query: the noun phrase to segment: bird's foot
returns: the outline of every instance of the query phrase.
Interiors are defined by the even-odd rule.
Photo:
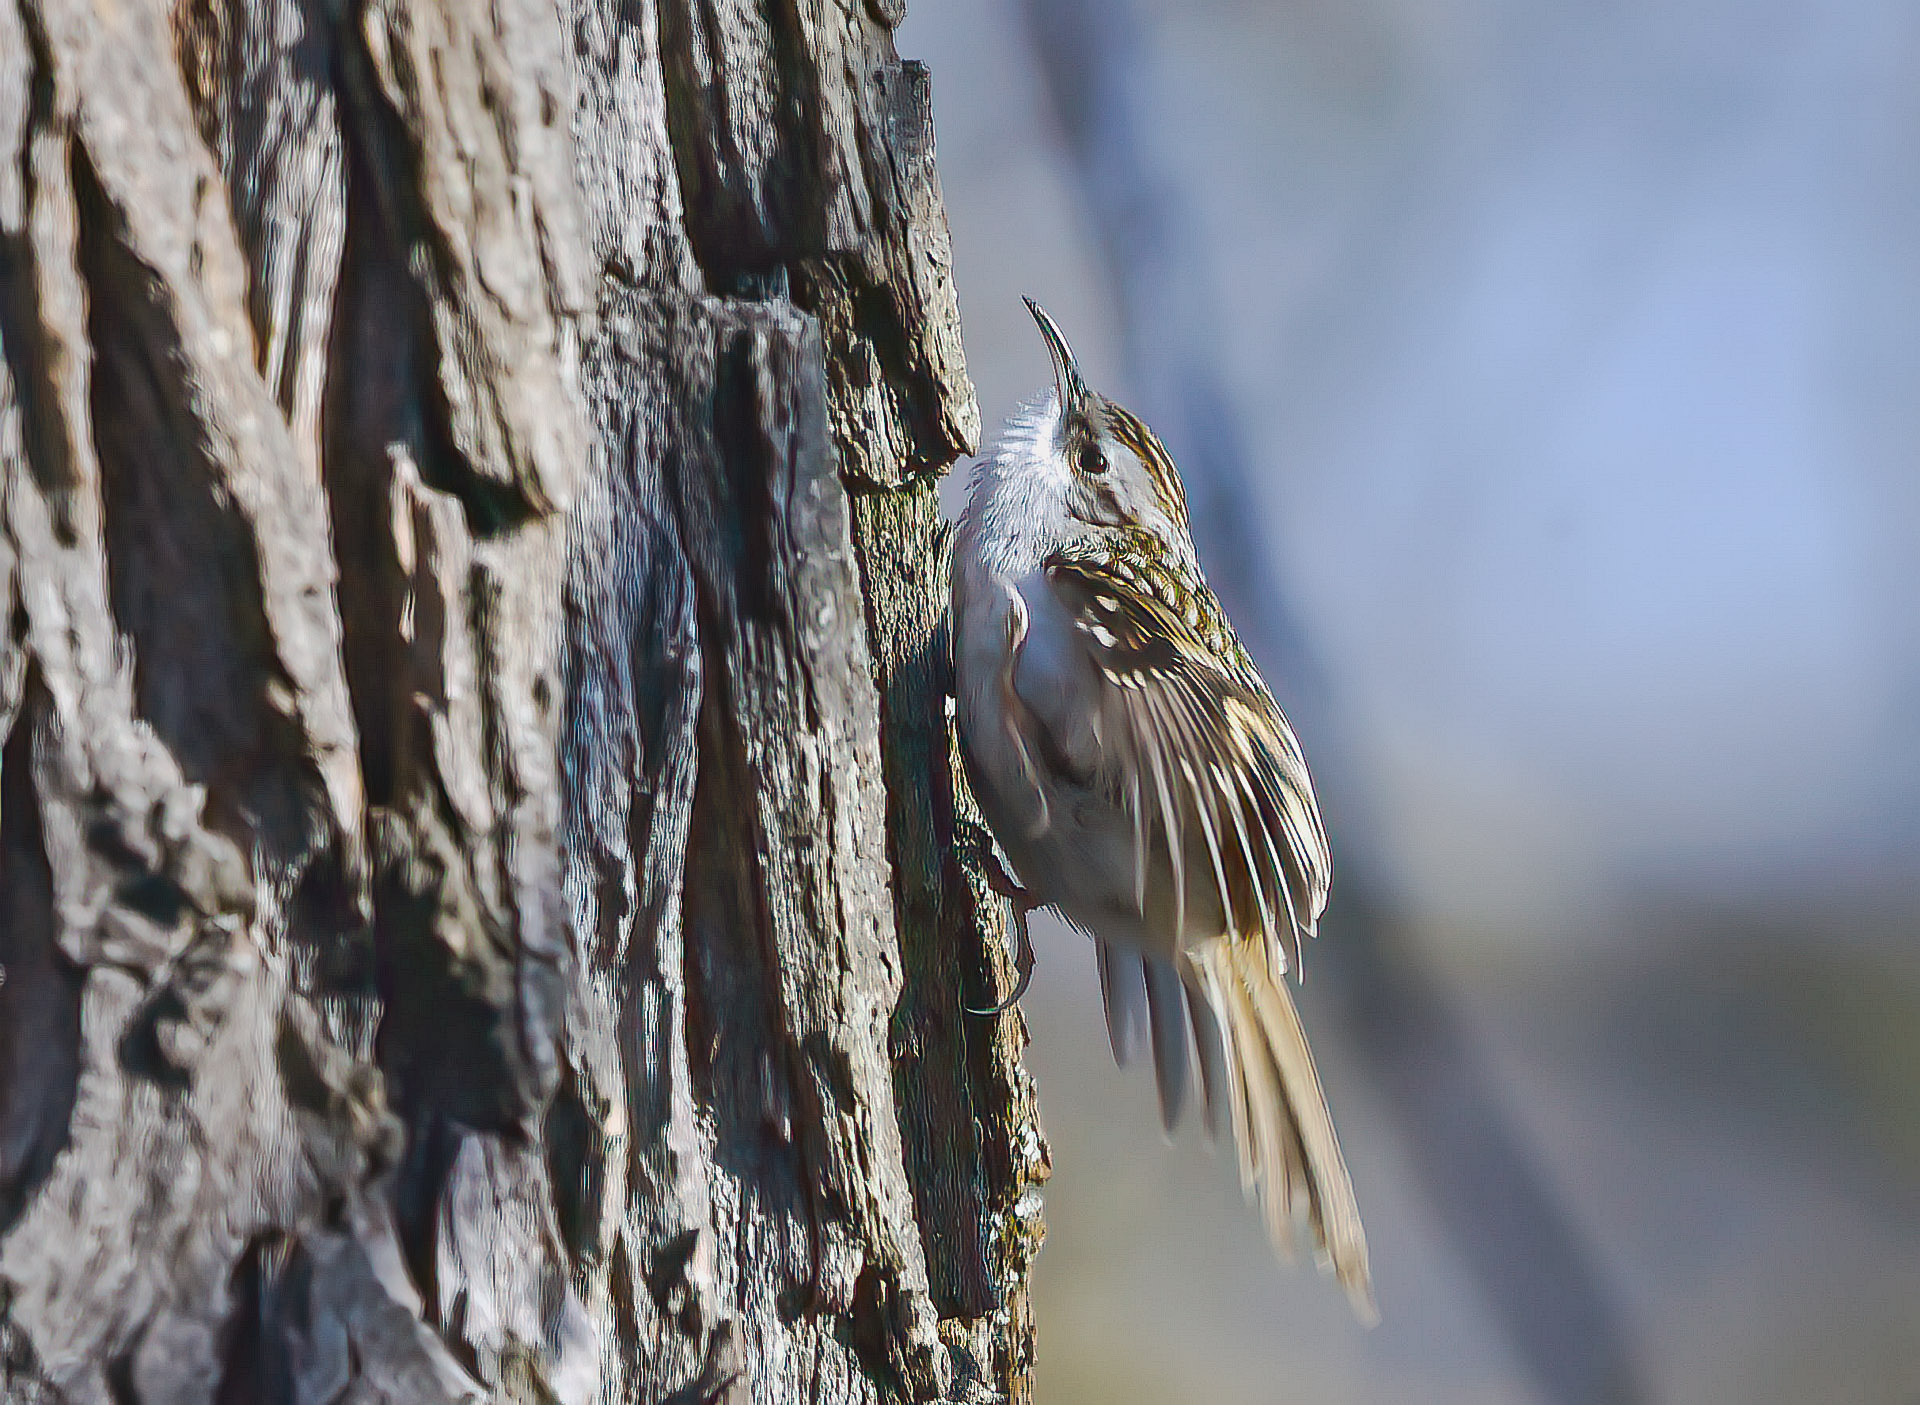
[[[982,864],[983,875],[990,889],[1009,900],[1013,909],[1016,948],[1014,958],[1016,981],[1013,991],[1000,1003],[983,1009],[967,1007],[968,1013],[981,1016],[996,1016],[1012,1008],[1023,996],[1029,987],[1036,960],[1029,931],[1028,914],[1041,903],[1032,892],[1019,884],[1000,861],[998,854],[989,846],[985,852]]]
[[[1025,994],[1030,984],[1035,961],[1028,925],[1027,909],[1015,904],[1014,911],[1016,949],[1014,960],[1016,982],[1013,989],[1003,1001],[985,1008],[966,1007],[968,1013],[979,1016],[997,1016],[1013,1008]]]

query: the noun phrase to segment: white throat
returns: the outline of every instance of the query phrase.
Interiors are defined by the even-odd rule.
[[[1015,581],[1038,569],[1046,558],[1089,528],[1070,515],[1066,507],[1070,470],[1058,448],[1060,412],[1056,392],[1050,389],[1022,405],[1007,421],[998,438],[976,467],[970,498],[959,524],[957,545],[965,557],[977,560],[991,574]]]

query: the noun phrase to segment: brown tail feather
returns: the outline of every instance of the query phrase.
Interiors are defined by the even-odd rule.
[[[1259,954],[1248,944],[1223,939],[1189,953],[1190,985],[1207,1001],[1225,1033],[1230,1079],[1230,1098],[1243,1185],[1259,1197],[1269,1234],[1281,1255],[1291,1258],[1298,1225],[1310,1226],[1320,1259],[1341,1281],[1357,1314],[1370,1324],[1379,1319],[1369,1272],[1367,1247],[1354,1193],[1297,1011],[1285,986],[1272,978]]]

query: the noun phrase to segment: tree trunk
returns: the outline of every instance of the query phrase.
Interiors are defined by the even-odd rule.
[[[1005,911],[978,876],[982,829],[958,776],[945,702],[945,541],[933,481],[978,434],[950,280],[924,70],[893,55],[898,0],[253,0],[0,0],[0,1308],[0,1397],[43,1402],[827,1401],[1027,1399],[1032,1337],[1026,1290],[1046,1166],[1016,1016],[966,1016],[1007,986]]]

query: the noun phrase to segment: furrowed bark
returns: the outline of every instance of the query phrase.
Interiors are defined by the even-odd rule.
[[[0,1396],[39,1401],[844,1401],[1027,1399],[1033,1339],[1026,1292],[1045,1166],[1017,1019],[964,1015],[1007,982],[1004,909],[978,879],[980,828],[957,772],[945,701],[945,544],[932,482],[978,435],[948,268],[924,71],[893,56],[896,6],[703,0],[444,2],[0,0],[0,1314]]]

